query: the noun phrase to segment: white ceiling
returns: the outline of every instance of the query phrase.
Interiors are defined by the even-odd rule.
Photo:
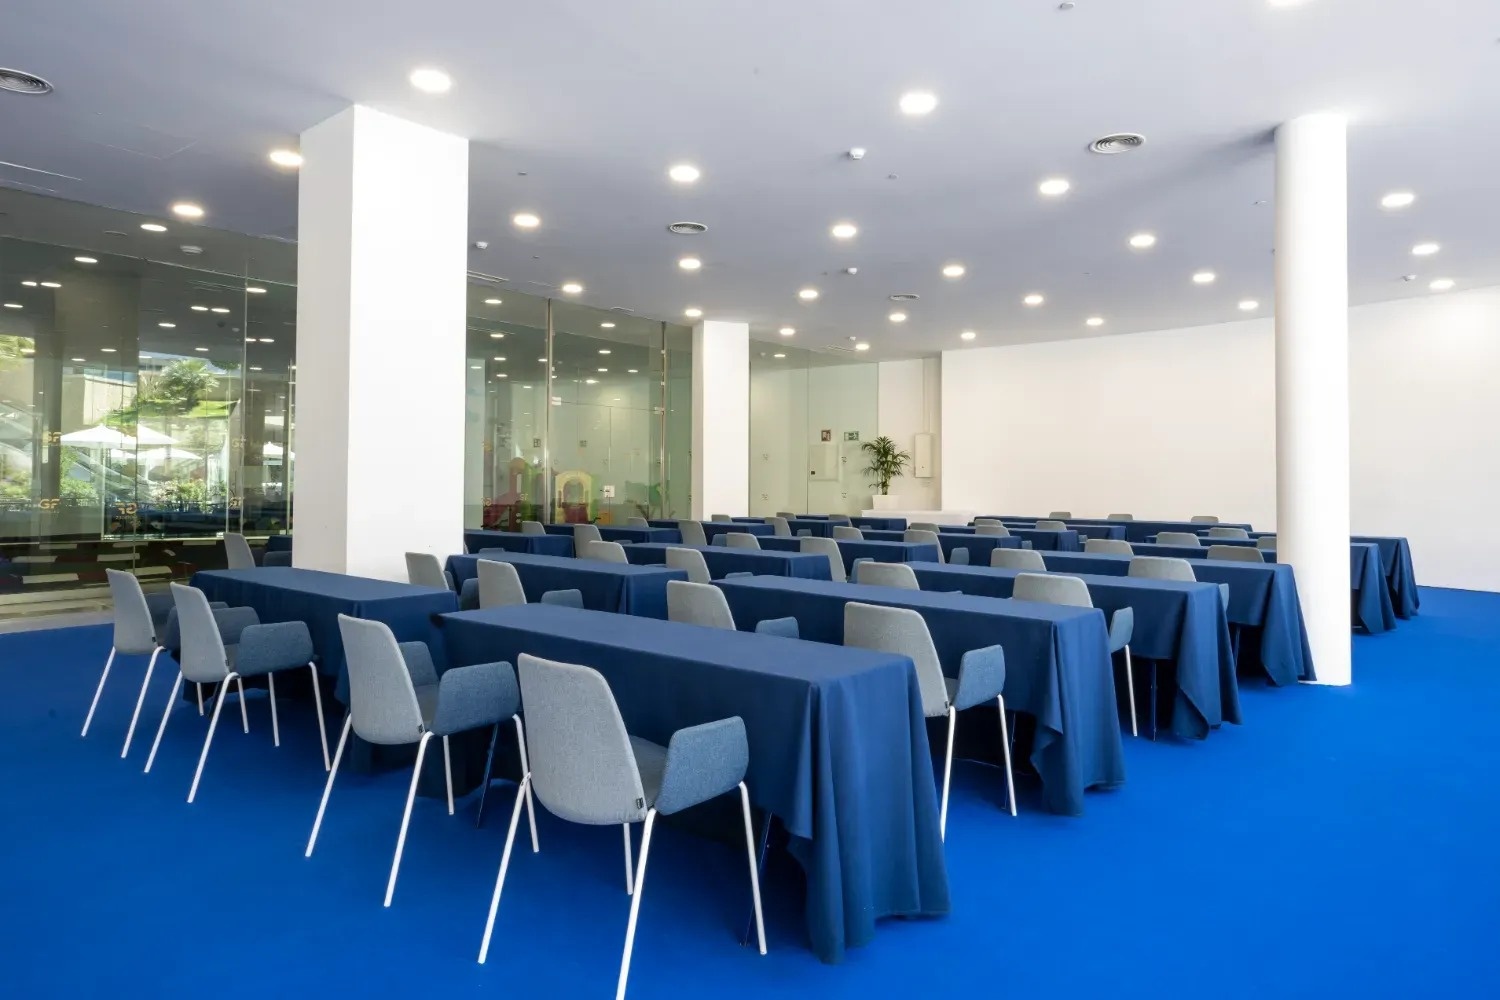
[[[470,268],[540,294],[571,278],[585,283],[584,302],[679,321],[690,304],[714,317],[748,319],[757,338],[793,324],[798,347],[845,346],[854,334],[872,343],[871,359],[959,347],[959,330],[977,330],[974,346],[1207,324],[1241,318],[1239,299],[1272,300],[1272,128],[1299,113],[1335,109],[1351,115],[1350,231],[1352,299],[1358,303],[1426,293],[1430,278],[1453,277],[1460,288],[1500,283],[1500,205],[1494,165],[1500,157],[1500,8],[1491,0],[1316,0],[1285,10],[1261,0],[1082,0],[1066,13],[1052,0],[714,0],[499,4],[477,0],[429,0],[419,8],[346,0],[232,4],[169,0],[7,0],[0,63],[46,76],[58,89],[45,99],[0,94],[0,158],[51,174],[0,166],[0,183],[136,212],[161,212],[181,198],[204,204],[210,226],[286,238],[295,235],[296,178],[268,165],[265,153],[354,100],[472,138],[471,237],[491,245],[470,255]],[[1114,130],[1145,133],[1146,148],[1117,158],[1087,153],[1087,141]],[[443,67],[456,81],[446,96],[420,95],[405,78],[418,65]],[[903,91],[930,88],[942,102],[926,119],[904,118],[895,107]],[[886,321],[891,292],[920,293],[901,327]],[[668,165],[694,162],[704,177],[691,188],[669,182]],[[1413,189],[1418,202],[1400,213],[1378,208],[1380,194]],[[1062,200],[1039,197],[1036,183],[1056,174],[1074,185]],[[673,237],[663,227],[682,218],[709,225],[705,236]],[[541,215],[542,228],[523,234],[507,221],[520,209]],[[1143,229],[1160,236],[1153,251],[1129,251],[1126,237]],[[861,228],[850,244],[831,239],[828,226],[847,219]],[[1425,239],[1443,244],[1436,257],[1413,259],[1409,247]],[[956,259],[969,269],[959,282],[940,277],[940,266]],[[705,261],[698,274],[680,272],[675,260],[690,252]],[[1190,274],[1206,267],[1220,276],[1213,286],[1194,286]],[[1044,307],[1028,310],[1019,300],[1033,290],[1047,295]],[[811,306],[795,296],[807,284],[823,291]],[[840,156],[856,144],[870,151],[861,163]],[[1095,313],[1108,321],[1097,333],[1082,326]]]

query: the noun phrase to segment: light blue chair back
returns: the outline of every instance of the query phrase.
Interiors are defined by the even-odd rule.
[[[406,552],[405,556],[409,582],[414,585],[445,589],[451,589],[448,579],[436,555],[429,553]]]
[[[925,717],[945,715],[949,702],[947,688],[939,659],[926,624],[920,614],[912,609],[878,606],[852,601],[845,604],[844,623],[844,645],[908,656],[916,668]]]
[[[833,540],[843,540],[862,541],[864,537],[861,529],[847,525],[835,525],[831,528]]]
[[[226,556],[226,564],[229,569],[250,569],[256,566],[253,555],[244,534],[230,532],[224,535],[224,544]]]
[[[732,520],[731,516],[722,514],[712,514],[710,520],[713,522],[731,522]]]
[[[1215,526],[1208,529],[1207,536],[1211,539],[1220,538],[1248,540],[1250,536],[1248,530],[1240,527],[1224,526]]]
[[[480,558],[476,564],[479,584],[479,608],[489,608],[525,604],[527,599],[518,574],[514,566],[507,562]]]
[[[1219,522],[1219,517],[1214,515],[1192,515],[1189,523],[1214,524]]]
[[[1052,574],[1022,573],[1016,577],[1012,597],[1017,600],[1087,608],[1094,607],[1087,585],[1077,577]]]
[[[683,543],[687,545],[707,546],[708,542],[705,530],[700,522],[691,520],[678,520],[678,529],[682,537]]]
[[[991,567],[1045,573],[1047,569],[1042,556],[1039,552],[1029,549],[1018,549],[996,548],[991,552]]]
[[[627,518],[626,527],[645,529],[651,528],[647,518],[636,516],[631,516]]]
[[[148,605],[138,579],[134,574],[114,569],[106,569],[113,607],[113,648],[117,654],[140,655],[152,653],[156,649],[155,627]]]
[[[181,673],[186,681],[197,683],[214,683],[222,681],[230,671],[227,651],[206,595],[193,587],[172,583],[171,585],[180,636],[180,650],[178,654]]]
[[[1133,521],[1134,519],[1132,514],[1128,513],[1112,513],[1107,516],[1106,520],[1117,521]]]
[[[775,516],[767,519],[773,528],[773,532],[776,537],[794,537],[787,519],[780,516]]]
[[[586,543],[594,541],[603,541],[602,536],[598,528],[592,524],[574,524],[573,529],[573,536],[575,552],[580,554]]]
[[[1084,550],[1086,553],[1124,555],[1129,556],[1134,554],[1132,545],[1128,541],[1113,539],[1097,539],[1091,538],[1085,540]]]
[[[1071,511],[1054,511],[1049,514],[1050,518],[1055,520],[1064,521],[1071,519],[1073,515]]]
[[[927,531],[936,533],[940,530],[938,524],[931,522],[913,522],[908,525],[909,530]]]
[[[1035,530],[1046,531],[1066,531],[1067,527],[1064,521],[1056,519],[1039,519],[1035,524]]]
[[[1156,537],[1156,544],[1178,546],[1201,547],[1201,540],[1196,534],[1188,532],[1160,532]]]
[[[621,564],[628,564],[623,545],[617,542],[603,541],[591,541],[583,544],[580,558],[597,561]]]
[[[380,745],[404,745],[418,742],[422,736],[424,719],[407,664],[394,635],[384,623],[339,614],[338,621],[347,664],[350,718],[355,734],[368,742]]]
[[[725,544],[731,548],[752,549],[759,550],[761,547],[756,536],[747,532],[726,532],[725,537]]]
[[[945,562],[946,558],[936,530],[917,528],[909,528],[903,534],[903,540],[908,543],[925,544],[931,544],[937,547],[938,562]]]
[[[976,535],[983,535],[1005,537],[1010,537],[1010,532],[1004,525],[997,522],[992,523],[976,522],[975,531]]]
[[[529,520],[523,520],[521,524],[521,533],[524,535],[546,535],[545,526],[540,522]]]
[[[577,589],[562,589],[543,592],[539,603],[583,610],[585,607],[581,591]]]
[[[1129,566],[1128,575],[1132,577],[1172,580],[1183,582],[1196,582],[1196,577],[1190,561],[1185,559],[1148,556],[1134,556]]]
[[[665,554],[665,562],[668,567],[685,571],[690,582],[707,585],[711,583],[711,575],[702,552],[689,548],[669,547]]]
[[[735,631],[736,627],[733,616],[723,592],[716,586],[677,580],[667,582],[667,604],[669,621]]]
[[[860,584],[891,587],[910,590],[919,590],[920,586],[911,567],[903,563],[889,563],[869,561],[861,564],[855,568],[856,582]]]
[[[1258,547],[1222,545],[1209,545],[1206,558],[1213,560],[1238,561],[1252,563],[1265,563],[1264,553]]]
[[[1260,536],[1256,541],[1256,545],[1257,549],[1265,550],[1269,549],[1273,551],[1276,547],[1276,535]]]
[[[829,560],[830,578],[835,582],[846,582],[847,578],[842,555],[835,539],[809,536],[800,539],[799,548],[803,554],[822,554]],[[835,528],[835,532],[841,529]]]

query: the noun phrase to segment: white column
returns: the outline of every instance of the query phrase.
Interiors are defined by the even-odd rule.
[[[749,491],[749,352],[748,323],[705,320],[694,327],[692,341],[692,395],[691,518],[704,520],[713,514],[740,516],[747,514]]]
[[[299,208],[295,566],[390,579],[405,579],[405,551],[460,552],[463,525],[468,141],[356,105],[302,133]]]
[[[1315,114],[1285,122],[1276,131],[1276,406],[1278,559],[1294,566],[1318,682],[1341,685],[1351,682],[1349,393],[1346,121],[1341,115]]]

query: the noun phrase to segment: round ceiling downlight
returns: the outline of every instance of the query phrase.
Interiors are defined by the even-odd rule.
[[[1132,151],[1139,148],[1145,144],[1146,140],[1143,135],[1135,133],[1117,133],[1101,137],[1090,143],[1089,149],[1093,152],[1105,155],[1112,155]]]
[[[0,90],[27,95],[44,95],[52,92],[54,88],[51,83],[42,78],[20,70],[0,67]]]
[[[888,296],[889,300],[893,302],[912,302],[919,300],[919,295],[915,293],[894,293]]]
[[[688,221],[670,223],[667,228],[671,233],[682,235],[695,235],[705,233],[708,227],[701,223]]]

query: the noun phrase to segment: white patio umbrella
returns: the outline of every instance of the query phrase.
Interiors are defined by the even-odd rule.
[[[142,445],[171,445],[177,443],[177,439],[155,431],[145,425],[138,425],[136,437]]]
[[[135,439],[119,431],[101,424],[91,427],[63,434],[60,439],[62,443],[75,446],[105,448],[134,448]]]

